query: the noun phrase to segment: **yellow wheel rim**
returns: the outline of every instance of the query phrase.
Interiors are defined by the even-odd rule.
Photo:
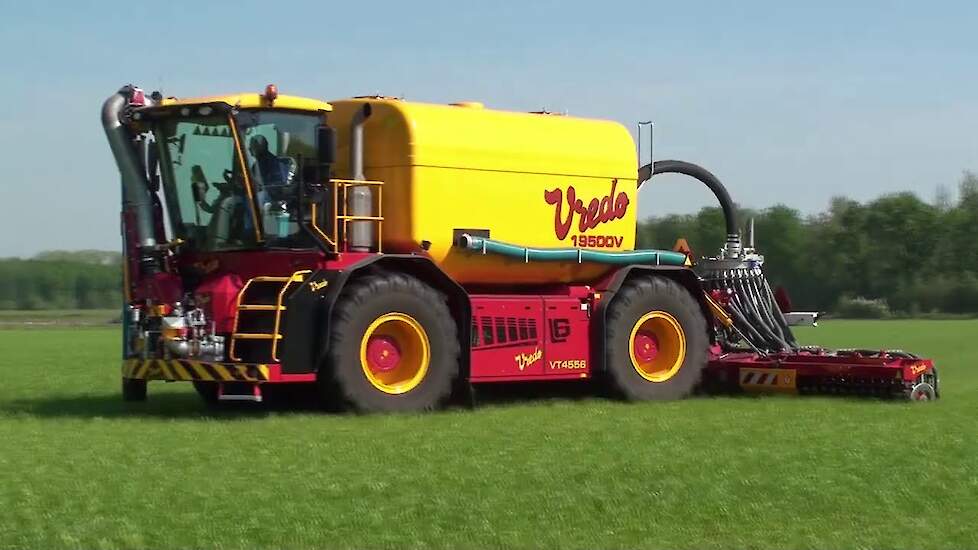
[[[392,312],[380,316],[369,325],[361,340],[360,353],[361,367],[368,381],[377,389],[388,394],[403,394],[415,388],[423,381],[430,363],[430,343],[426,332],[421,324],[408,314]]]
[[[651,382],[663,382],[669,380],[680,370],[686,356],[686,339],[681,326],[674,316],[664,311],[653,311],[644,315],[635,323],[629,338],[629,351],[632,365],[640,376]]]

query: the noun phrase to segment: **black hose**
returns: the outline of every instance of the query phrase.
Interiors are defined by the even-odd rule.
[[[773,292],[766,278],[763,280],[766,291],[772,304],[772,310],[775,314],[775,318],[782,328],[788,342],[793,348],[799,347],[796,339],[785,317],[778,304]]]
[[[729,193],[717,177],[703,167],[689,162],[674,160],[654,161],[651,166],[645,165],[639,169],[638,184],[639,186],[654,175],[664,173],[676,173],[686,175],[698,180],[706,185],[713,193],[719,202],[724,214],[727,236],[739,235],[734,205]]]
[[[742,336],[746,338],[749,345],[754,348],[768,349],[768,345],[761,345],[765,343],[765,338],[759,333],[747,319],[743,312],[731,301],[727,306],[729,311],[734,319],[735,323]]]
[[[747,280],[746,286],[752,300],[756,302],[758,310],[762,315],[763,319],[771,330],[778,338],[779,342],[783,343],[785,347],[789,347],[782,329],[776,321],[772,311],[772,303],[766,299],[766,295],[762,295],[759,288],[757,276],[750,276]]]
[[[732,303],[736,303],[741,308],[742,312],[755,331],[762,336],[763,348],[772,351],[792,351],[795,346],[789,341],[794,339],[790,333],[786,334],[778,324],[772,310],[774,306],[770,300],[766,300],[758,291],[758,276],[753,276],[744,272],[737,272],[730,280],[730,286],[734,291],[732,298]]]
[[[751,296],[749,291],[746,287],[746,283],[738,277],[734,278],[735,300],[740,301],[743,309],[752,325],[764,338],[766,348],[775,351],[781,351],[784,347],[781,339],[777,333],[771,327],[764,317],[759,304]]]

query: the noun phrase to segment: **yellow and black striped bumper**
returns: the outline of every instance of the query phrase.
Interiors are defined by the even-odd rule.
[[[797,393],[797,377],[795,369],[761,368],[739,368],[739,378],[740,386],[746,391],[755,391],[762,392],[771,391]]]
[[[131,379],[236,382],[260,382],[269,380],[269,366],[261,364],[221,363],[188,360],[182,359],[128,359],[122,363],[122,377]]]

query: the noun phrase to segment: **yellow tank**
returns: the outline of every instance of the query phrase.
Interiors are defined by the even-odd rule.
[[[372,111],[364,127],[364,163],[366,179],[383,181],[383,245],[385,253],[421,251],[423,242],[430,243],[428,254],[453,278],[462,283],[541,283],[590,281],[605,273],[610,267],[596,264],[526,263],[496,256],[479,256],[452,246],[462,231],[528,247],[583,248],[606,251],[633,250],[635,237],[637,200],[637,158],[631,134],[619,123],[547,114],[507,112],[487,109],[476,103],[436,105],[381,98],[335,100],[327,121],[339,132],[339,147],[334,177],[349,178],[349,127],[354,113],[370,102]]]

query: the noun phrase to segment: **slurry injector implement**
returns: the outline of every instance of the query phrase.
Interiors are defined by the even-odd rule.
[[[792,312],[774,295],[762,271],[763,257],[741,241],[733,204],[721,183],[704,168],[680,161],[660,161],[639,167],[633,137],[618,123],[549,114],[494,111],[472,102],[437,106],[372,95],[328,102],[282,95],[271,84],[263,92],[182,100],[126,86],[103,103],[102,122],[121,175],[125,292],[122,389],[125,400],[145,400],[149,380],[190,381],[205,400],[261,400],[273,385],[305,385],[316,390],[324,402],[362,411],[433,409],[478,383],[593,379],[623,398],[638,400],[681,398],[697,390],[838,393],[932,399],[940,395],[933,362],[903,352],[879,350],[836,351],[798,345],[788,325],[812,315]],[[634,250],[638,187],[660,173],[681,173],[703,182],[716,194],[726,217],[726,244],[716,257],[694,260],[689,250]]]

